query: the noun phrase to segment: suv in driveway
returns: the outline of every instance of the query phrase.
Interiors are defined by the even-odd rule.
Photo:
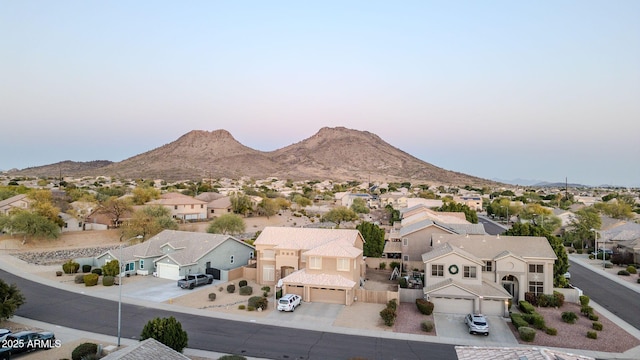
[[[277,310],[282,311],[289,311],[293,312],[297,306],[299,306],[301,302],[301,298],[299,295],[293,294],[286,294],[278,300]]]
[[[482,334],[488,337],[489,333],[489,326],[487,321],[483,314],[474,314],[468,313],[465,318],[465,322],[468,327],[469,334]]]

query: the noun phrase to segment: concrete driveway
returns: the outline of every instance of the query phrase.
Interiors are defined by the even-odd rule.
[[[268,319],[276,321],[279,323],[291,323],[307,325],[311,324],[326,325],[332,325],[335,320],[342,310],[343,310],[346,305],[318,303],[308,303],[302,302],[300,306],[296,307],[295,311],[291,312],[286,312],[274,311],[268,315]]]
[[[182,289],[177,286],[177,281],[158,278],[157,277],[147,276],[143,280],[129,283],[127,283],[125,278],[123,290],[123,297],[151,302],[161,303],[187,294],[193,290]],[[195,289],[201,289],[207,287],[215,288],[216,284],[222,283],[218,280],[214,280],[212,284],[201,286]]]
[[[437,331],[438,337],[448,338],[455,341],[460,344],[468,345],[487,346],[495,345],[497,343],[503,346],[517,345],[518,343],[515,337],[508,327],[508,325],[503,318],[496,316],[487,316],[490,332],[488,336],[480,335],[473,335],[468,333],[468,328],[464,322],[464,315],[448,314],[440,314],[434,313],[434,320]]]

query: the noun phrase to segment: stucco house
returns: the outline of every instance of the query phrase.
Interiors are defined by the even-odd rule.
[[[145,204],[150,205],[162,205],[170,211],[173,218],[184,221],[203,220],[207,219],[207,204],[205,201],[199,200],[189,196],[178,193],[166,193],[161,195],[160,199],[154,200]]]
[[[363,254],[364,239],[358,230],[310,228],[276,227],[266,227],[254,242],[257,254],[257,282],[262,285],[282,284],[283,294],[292,293],[301,295],[304,302],[316,302],[333,303],[349,305],[353,303],[356,289],[359,288],[365,273]]]
[[[14,209],[20,209],[25,210],[29,209],[31,200],[24,194],[19,194],[1,201],[0,202],[0,214],[5,215],[9,214],[10,211]]]
[[[119,260],[121,252],[126,273],[147,275],[154,273],[161,278],[176,280],[182,278],[189,273],[213,273],[215,278],[222,280],[227,280],[225,271],[247,265],[250,259],[254,258],[255,248],[230,235],[191,232],[171,230],[165,230],[142,243],[114,250],[110,250],[96,257],[96,265],[101,267],[106,263],[114,259]]]
[[[441,313],[465,314],[471,312],[482,313],[486,315],[508,316],[508,300],[513,298],[513,303],[525,298],[525,292],[553,294],[553,268],[556,256],[546,237],[473,235],[432,234],[432,249],[422,255],[425,272],[424,297],[435,304],[434,311]]]

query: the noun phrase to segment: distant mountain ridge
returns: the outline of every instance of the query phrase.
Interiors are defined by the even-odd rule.
[[[309,138],[277,150],[268,152],[259,151],[241,144],[226,130],[205,131],[201,130],[190,131],[171,143],[118,162],[103,161],[81,162],[64,161],[60,163],[8,172],[17,175],[42,176],[95,176],[101,175],[125,178],[159,178],[169,180],[196,180],[204,178],[238,178],[244,176],[256,178],[276,177],[285,179],[304,180],[313,179],[391,181],[419,181],[442,184],[461,185],[471,184],[475,185],[494,184],[492,181],[440,168],[419,159],[389,144],[373,133],[340,127],[332,128],[325,127]]]

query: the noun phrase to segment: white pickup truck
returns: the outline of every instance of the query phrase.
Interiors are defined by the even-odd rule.
[[[192,289],[198,286],[209,284],[213,283],[213,275],[207,274],[189,274],[183,279],[178,280],[178,286],[184,289]]]

